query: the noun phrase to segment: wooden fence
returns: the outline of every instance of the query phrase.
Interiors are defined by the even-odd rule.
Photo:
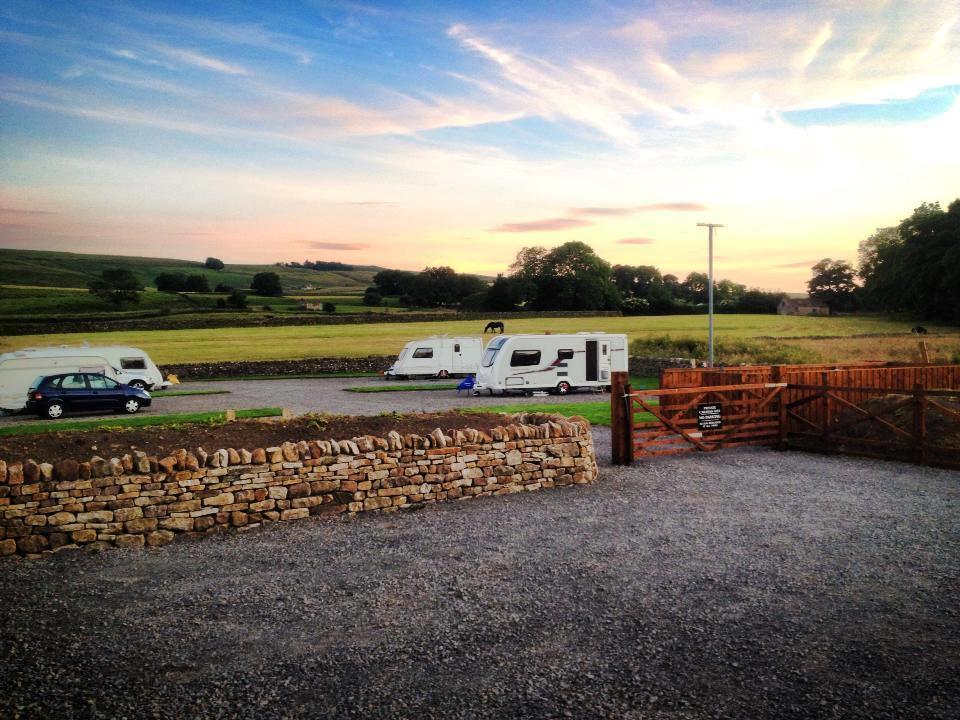
[[[611,397],[614,464],[628,464],[636,458],[693,451],[708,451],[741,445],[765,445],[883,457],[960,468],[960,366],[873,363],[856,365],[818,366],[746,366],[737,368],[664,370],[667,386],[655,391],[632,391],[625,374],[614,373]],[[651,412],[654,422],[634,422],[636,411]]]

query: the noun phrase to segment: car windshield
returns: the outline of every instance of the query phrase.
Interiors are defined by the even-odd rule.
[[[506,341],[507,337],[501,337],[491,341],[484,354],[481,364],[484,367],[490,367],[492,366],[499,351],[502,346]]]

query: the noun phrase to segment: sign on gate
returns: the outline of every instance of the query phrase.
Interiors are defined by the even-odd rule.
[[[722,429],[723,425],[722,403],[710,403],[708,404],[699,404],[697,410],[697,425],[699,431]]]

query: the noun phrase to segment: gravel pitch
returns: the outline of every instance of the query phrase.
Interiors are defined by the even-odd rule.
[[[344,388],[371,386],[401,385],[404,381],[386,383],[382,378],[340,378],[228,381],[210,381],[184,384],[179,389],[206,389],[227,390],[229,394],[159,397],[154,399],[151,407],[141,412],[145,414],[158,414],[215,411],[229,409],[269,407],[289,408],[294,414],[321,413],[356,415],[374,415],[381,412],[430,412],[462,408],[480,408],[506,404],[578,402],[609,399],[609,395],[588,390],[576,392],[567,396],[546,395],[527,398],[520,395],[500,396],[457,394],[455,390],[366,393],[345,392]],[[37,423],[35,416],[18,414],[0,417],[0,425]],[[97,415],[71,415],[69,419],[90,419]],[[420,385],[430,380],[409,383]],[[117,417],[111,414],[104,417]]]
[[[762,450],[740,450],[648,462],[633,468],[604,468],[598,484],[431,507],[417,512],[366,517],[348,522],[309,520],[155,550],[60,554],[42,561],[0,563],[0,718],[344,717],[403,718],[956,718],[960,700],[960,474],[899,464]],[[598,446],[607,447],[606,432],[598,430]]]

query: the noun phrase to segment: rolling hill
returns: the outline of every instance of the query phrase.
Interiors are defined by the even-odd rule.
[[[147,286],[154,286],[154,277],[165,272],[178,272],[188,274],[202,273],[206,275],[211,288],[220,283],[239,288],[248,288],[255,273],[270,271],[278,274],[287,294],[358,295],[371,284],[373,275],[383,268],[371,266],[359,266],[349,271],[320,271],[303,268],[278,267],[273,265],[228,265],[221,271],[205,269],[201,260],[196,262],[172,259],[9,249],[0,249],[0,285],[12,285],[57,288],[87,288],[88,283],[99,276],[102,270],[112,268],[125,268],[130,270]]]

